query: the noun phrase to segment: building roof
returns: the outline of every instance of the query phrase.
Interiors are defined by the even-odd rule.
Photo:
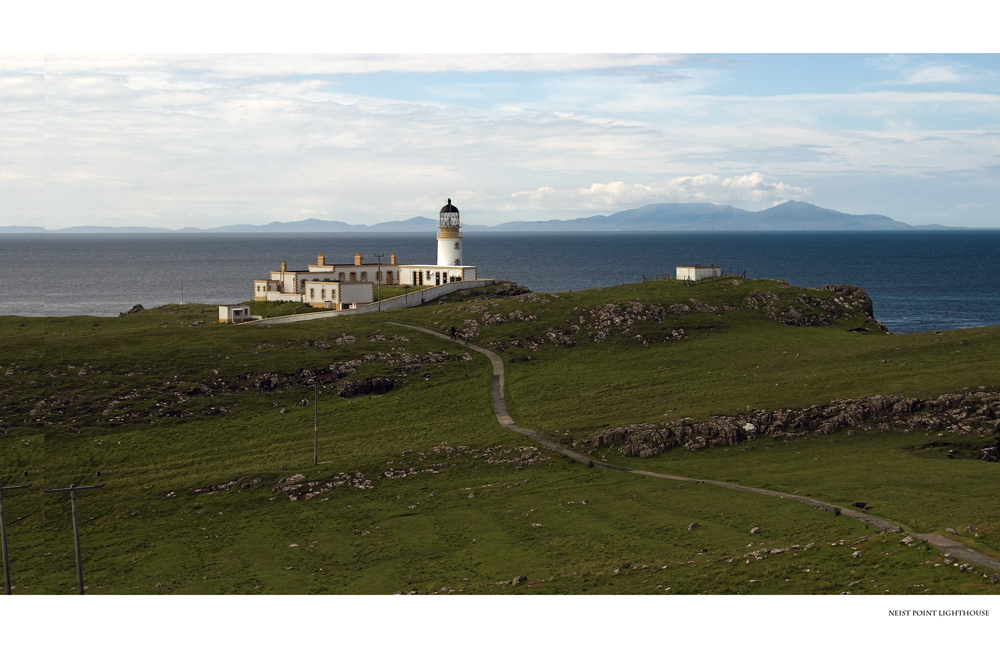
[[[458,208],[453,205],[450,198],[449,198],[446,205],[441,208],[440,212],[441,214],[452,213],[459,213]]]

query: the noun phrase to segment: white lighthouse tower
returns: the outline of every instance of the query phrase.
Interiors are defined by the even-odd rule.
[[[437,237],[438,245],[437,266],[462,266],[462,236],[460,230],[461,226],[459,210],[451,202],[450,197],[446,205],[440,209],[439,227]]]

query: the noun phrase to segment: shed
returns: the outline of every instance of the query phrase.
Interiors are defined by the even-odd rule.
[[[219,305],[219,319],[220,323],[239,323],[250,319],[250,310],[248,306],[242,305]]]
[[[707,265],[695,264],[690,266],[677,266],[676,271],[676,278],[679,280],[687,280],[698,281],[707,278],[718,277],[722,277],[722,268],[714,265]]]

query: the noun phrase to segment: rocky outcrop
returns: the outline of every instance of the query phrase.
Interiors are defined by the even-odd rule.
[[[338,391],[338,395],[344,398],[349,398],[357,396],[375,394],[373,395],[383,394],[393,389],[395,385],[395,381],[390,378],[382,376],[377,376],[353,381],[349,381],[343,384]]]
[[[118,317],[125,317],[138,314],[144,311],[144,307],[140,304],[135,304],[132,308],[125,312],[120,312]]]
[[[938,431],[983,436],[1000,433],[1000,392],[977,392],[964,394],[946,394],[933,399],[919,399],[893,395],[880,395],[864,398],[840,400],[824,405],[795,410],[751,411],[745,416],[716,416],[701,422],[691,422],[687,419],[657,423],[642,423],[605,430],[595,434],[588,440],[596,447],[617,447],[623,456],[651,457],[679,446],[695,452],[706,448],[734,445],[764,436],[779,440],[793,439],[808,434],[828,434],[861,426],[877,424],[898,429]],[[996,445],[983,449],[982,460],[1000,461],[1000,439]]]
[[[335,474],[325,479],[306,481],[305,475],[297,474],[282,478],[271,491],[287,495],[291,501],[307,500],[343,486],[349,486],[359,490],[367,490],[373,488],[372,482],[361,472],[356,470],[351,472],[343,472]]]
[[[853,286],[843,285],[826,285],[822,290],[834,293],[830,296],[822,297],[804,292],[799,294],[783,298],[770,291],[756,291],[746,299],[746,308],[763,311],[769,318],[784,324],[794,326],[820,326],[832,324],[835,319],[861,314],[873,320],[872,326],[888,334],[888,329],[874,320],[872,300],[864,290]]]
[[[503,284],[494,292],[498,296],[517,296],[533,292],[528,288],[512,282]]]

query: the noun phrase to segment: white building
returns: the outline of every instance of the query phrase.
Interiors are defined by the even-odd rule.
[[[459,211],[448,198],[448,203],[441,209],[438,232],[438,256],[436,265],[398,265],[395,252],[391,253],[389,263],[365,263],[360,252],[356,253],[353,264],[329,264],[324,255],[319,253],[316,264],[309,264],[305,270],[289,270],[286,262],[282,261],[280,270],[270,272],[270,278],[254,280],[254,301],[290,301],[306,303],[315,307],[341,310],[351,308],[358,304],[374,302],[375,285],[396,286],[432,286],[461,281],[478,280],[477,266],[463,266],[461,225]]]
[[[244,305],[221,305],[219,308],[219,319],[220,323],[239,323],[251,319],[249,307]]]
[[[698,281],[707,278],[722,277],[722,268],[714,265],[707,266],[698,264],[688,266],[676,266],[676,278],[679,280],[687,280]]]

